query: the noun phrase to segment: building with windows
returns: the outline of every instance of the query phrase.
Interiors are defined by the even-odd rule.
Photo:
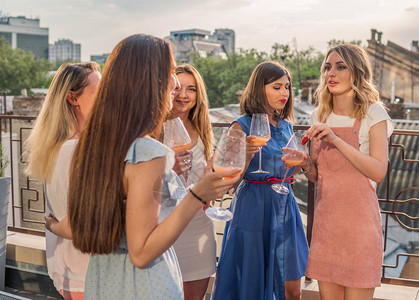
[[[81,45],[77,44],[72,41],[68,39],[61,39],[52,44],[49,45],[49,60],[53,62],[58,61],[56,60],[62,61],[66,60],[81,61]]]
[[[413,40],[410,49],[404,48],[390,41],[385,45],[382,41],[382,32],[379,32],[375,29],[371,29],[371,38],[368,42],[368,48],[366,49],[373,67],[373,74],[375,83],[382,99],[390,103],[419,104],[419,48],[417,40]]]
[[[97,55],[91,55],[90,58],[91,61],[94,61],[98,63],[106,63],[107,60],[110,54],[111,53],[103,53],[105,54]]]
[[[235,49],[235,34],[234,30],[230,29],[215,29],[214,34],[210,36],[210,40],[212,40],[221,43],[228,54],[233,53],[234,53]]]
[[[210,31],[198,29],[187,29],[189,30],[171,31],[169,36],[164,38],[171,43],[177,61],[185,63],[191,61],[191,53],[196,52],[202,57],[212,56],[226,59],[228,54],[234,52],[235,48],[235,34],[233,30],[229,29],[216,29],[213,35]]]
[[[35,58],[43,58],[48,59],[48,50],[49,28],[40,28],[40,19],[30,19],[23,16],[14,17],[0,16],[0,37],[3,36],[13,49],[20,48],[26,51],[30,51],[35,54]]]

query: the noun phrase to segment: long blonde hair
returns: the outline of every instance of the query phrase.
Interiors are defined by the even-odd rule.
[[[271,61],[267,61],[259,64],[254,70],[251,76],[240,101],[240,108],[241,112],[250,116],[255,113],[267,113],[270,109],[270,108],[265,91],[265,86],[279,79],[285,75],[289,78],[289,98],[284,108],[275,112],[282,120],[287,120],[294,124],[295,121],[293,107],[292,74],[286,68],[277,62]]]
[[[74,64],[64,64],[59,67],[50,85],[45,99],[42,105],[40,113],[35,122],[34,127],[26,143],[24,156],[28,159],[26,174],[33,177],[42,182],[50,179],[55,161],[62,144],[76,134],[78,126],[76,117],[72,105],[67,101],[67,97],[70,91],[74,92],[76,97],[81,95],[88,82],[88,76],[95,71],[100,71],[99,65],[93,61],[88,63]]]
[[[369,105],[375,102],[379,103],[383,105],[380,101],[379,94],[373,84],[373,77],[371,65],[367,55],[364,49],[357,45],[351,44],[340,44],[329,49],[321,66],[321,76],[320,83],[315,93],[319,105],[318,112],[318,119],[323,122],[332,111],[333,109],[333,96],[328,89],[325,77],[325,65],[328,58],[332,51],[336,53],[351,72],[351,84],[355,94],[354,102],[355,108],[350,118],[363,119],[367,112]]]
[[[197,95],[196,104],[189,112],[188,117],[192,124],[194,128],[203,142],[204,146],[204,151],[205,157],[208,162],[212,154],[213,150],[213,133],[211,124],[209,116],[209,103],[206,91],[204,80],[200,74],[194,67],[189,64],[179,65],[176,69],[176,74],[186,73],[192,75],[196,83],[197,88],[196,95]]]

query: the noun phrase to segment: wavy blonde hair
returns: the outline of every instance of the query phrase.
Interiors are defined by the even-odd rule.
[[[64,64],[59,67],[50,85],[39,115],[36,120],[32,131],[26,143],[24,156],[29,160],[25,171],[28,176],[31,176],[42,182],[50,180],[54,164],[59,151],[63,143],[74,136],[77,132],[78,124],[72,105],[67,101],[67,97],[70,91],[74,92],[76,97],[81,95],[84,89],[88,84],[88,76],[95,71],[100,71],[100,66],[94,62],[74,64]]]
[[[325,65],[328,58],[332,52],[336,53],[351,72],[351,86],[355,93],[354,103],[355,108],[350,117],[358,119],[362,119],[366,116],[369,105],[376,102],[382,104],[379,97],[379,93],[373,85],[373,77],[371,65],[367,54],[364,49],[357,45],[351,44],[342,44],[330,48],[327,53],[321,67],[321,76],[320,83],[315,93],[319,105],[318,110],[318,119],[322,122],[324,122],[333,109],[333,96],[328,89],[325,77]]]
[[[209,103],[206,91],[204,80],[200,74],[194,67],[189,64],[185,64],[177,66],[176,71],[176,75],[183,73],[186,73],[192,75],[196,83],[197,90],[196,93],[197,95],[196,104],[189,112],[188,118],[189,118],[194,128],[203,142],[204,146],[204,152],[206,160],[208,161],[212,155],[213,149],[212,142],[213,144],[213,133],[211,124],[209,116]]]

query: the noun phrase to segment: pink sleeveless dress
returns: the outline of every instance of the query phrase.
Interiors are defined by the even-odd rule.
[[[336,147],[329,143],[318,141],[313,145],[317,155],[318,179],[317,196],[311,244],[306,272],[306,276],[322,281],[333,283],[347,287],[360,288],[371,288],[380,286],[381,278],[380,278],[383,255],[383,242],[381,224],[381,217],[375,189],[371,185],[368,178],[359,172],[340,152]],[[352,127],[331,128],[334,133],[353,147],[359,150],[359,140],[358,135],[361,121],[357,119]]]

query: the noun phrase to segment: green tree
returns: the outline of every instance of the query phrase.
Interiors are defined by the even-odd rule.
[[[246,50],[240,49],[238,53],[232,53],[224,60],[217,57],[209,56],[205,58],[200,57],[198,53],[192,53],[193,64],[201,74],[205,82],[211,107],[219,107],[238,102],[236,94],[240,89],[244,89],[254,68],[261,62],[267,59],[267,54],[263,52],[259,52],[254,49]]]
[[[289,69],[293,77],[293,86],[300,89],[300,81],[309,78],[318,78],[320,70],[321,64],[324,58],[324,54],[321,53],[311,46],[306,49],[301,50],[297,51],[291,48],[290,44],[285,44],[275,43],[271,48],[270,54],[267,59],[278,62],[282,64]]]
[[[241,49],[236,53],[229,54],[226,60],[221,59],[210,55],[206,58],[200,57],[198,53],[192,53],[193,64],[203,77],[207,87],[207,91],[211,107],[221,107],[229,104],[238,102],[236,94],[239,90],[245,88],[253,70],[260,63],[267,60],[271,60],[279,62],[287,67],[293,75],[293,86],[300,89],[300,81],[309,78],[318,78],[320,74],[320,67],[325,55],[317,51],[312,47],[298,51],[293,50],[288,44],[275,43],[272,47],[270,54],[253,49],[247,50]]]
[[[12,94],[20,94],[21,89],[26,89],[30,92],[30,88],[37,87],[42,87],[46,79],[46,73],[51,67],[51,63],[45,59],[35,59],[33,53],[28,51],[28,52],[18,48],[13,49],[3,36],[0,40],[0,90],[4,90]]]
[[[301,81],[310,78],[318,78],[321,64],[324,58],[324,56],[321,52],[317,51],[311,46],[306,49],[298,51],[290,49],[292,48],[287,44],[280,44],[276,43],[272,46],[272,50],[270,56],[270,60],[278,61],[289,69],[293,76],[293,86],[300,89]]]
[[[58,69],[62,64],[67,63],[78,63],[82,62],[80,61],[69,59],[61,60],[63,59],[57,59],[56,61],[52,63],[52,70],[54,70],[54,71]]]
[[[330,48],[337,45],[342,44],[355,44],[359,46],[362,46],[362,41],[360,40],[353,40],[348,42],[342,39],[343,40],[336,39],[332,39],[327,42],[328,46],[328,48]]]
[[[271,60],[276,61],[283,63],[293,60],[295,55],[296,55],[295,51],[292,51],[290,46],[287,44],[283,44],[275,43],[271,48],[271,53],[269,57]]]

